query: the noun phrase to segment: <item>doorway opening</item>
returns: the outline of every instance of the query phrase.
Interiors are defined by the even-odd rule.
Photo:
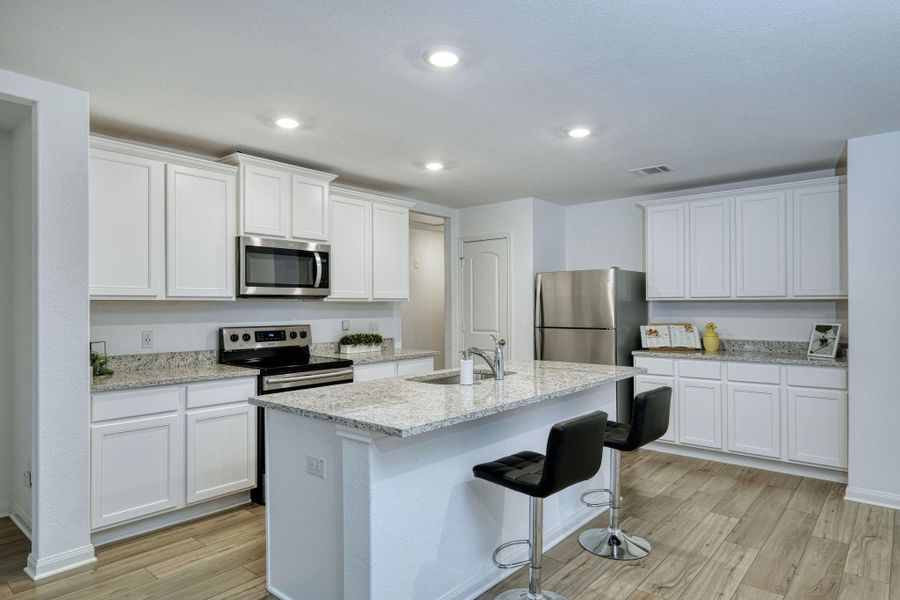
[[[0,99],[0,330],[5,332],[0,341],[0,409],[0,589],[6,580],[20,575],[31,549],[32,490],[31,485],[32,457],[32,435],[35,387],[34,382],[35,353],[34,334],[34,266],[33,121],[31,105]]]
[[[402,344],[404,348],[430,350],[440,353],[434,359],[435,370],[446,368],[453,363],[450,353],[451,329],[450,318],[452,305],[446,293],[450,288],[448,283],[449,225],[447,218],[410,211],[409,252],[409,301],[402,305]]]

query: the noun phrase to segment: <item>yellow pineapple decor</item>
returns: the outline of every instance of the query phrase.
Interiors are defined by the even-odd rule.
[[[708,354],[716,354],[720,345],[720,339],[716,329],[715,323],[710,322],[706,324],[706,328],[702,339],[704,348]]]

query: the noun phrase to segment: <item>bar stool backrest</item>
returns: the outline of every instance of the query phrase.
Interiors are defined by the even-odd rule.
[[[549,433],[541,480],[538,485],[536,497],[545,498],[574,484],[592,478],[599,470],[602,463],[603,444],[608,414],[602,411],[597,411],[555,424]]]
[[[659,438],[665,434],[669,425],[672,388],[665,386],[641,393],[635,396],[632,406],[632,418],[628,435],[622,450],[634,450]]]

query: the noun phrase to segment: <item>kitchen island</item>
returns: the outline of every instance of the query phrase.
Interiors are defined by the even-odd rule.
[[[615,417],[615,382],[645,372],[634,368],[557,362],[525,361],[508,363],[505,380],[484,379],[473,386],[443,385],[427,382],[456,372],[448,370],[411,378],[402,377],[254,397],[251,402],[266,409],[267,480],[267,571],[269,592],[285,600],[316,598],[335,600],[458,599],[471,598],[508,574],[493,567],[490,554],[502,542],[528,536],[528,498],[472,477],[473,465],[523,450],[544,451],[549,427],[559,421],[600,409]],[[606,487],[608,462],[596,477],[546,499],[544,516],[545,546],[552,546],[598,513],[582,506],[578,496],[590,487]]]

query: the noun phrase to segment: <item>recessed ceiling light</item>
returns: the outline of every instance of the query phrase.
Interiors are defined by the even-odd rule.
[[[294,118],[288,117],[282,117],[275,120],[275,124],[279,127],[285,129],[294,129],[300,126],[300,122]]]
[[[457,65],[460,60],[459,54],[456,51],[446,48],[440,49],[433,49],[426,52],[425,57],[426,62],[435,67],[442,68],[449,68]]]
[[[567,130],[567,135],[573,138],[583,138],[588,136],[591,134],[591,130],[586,127],[575,127]]]
[[[439,171],[444,169],[444,164],[440,162],[436,161],[430,161],[432,162],[425,163],[424,167],[430,171]]]

